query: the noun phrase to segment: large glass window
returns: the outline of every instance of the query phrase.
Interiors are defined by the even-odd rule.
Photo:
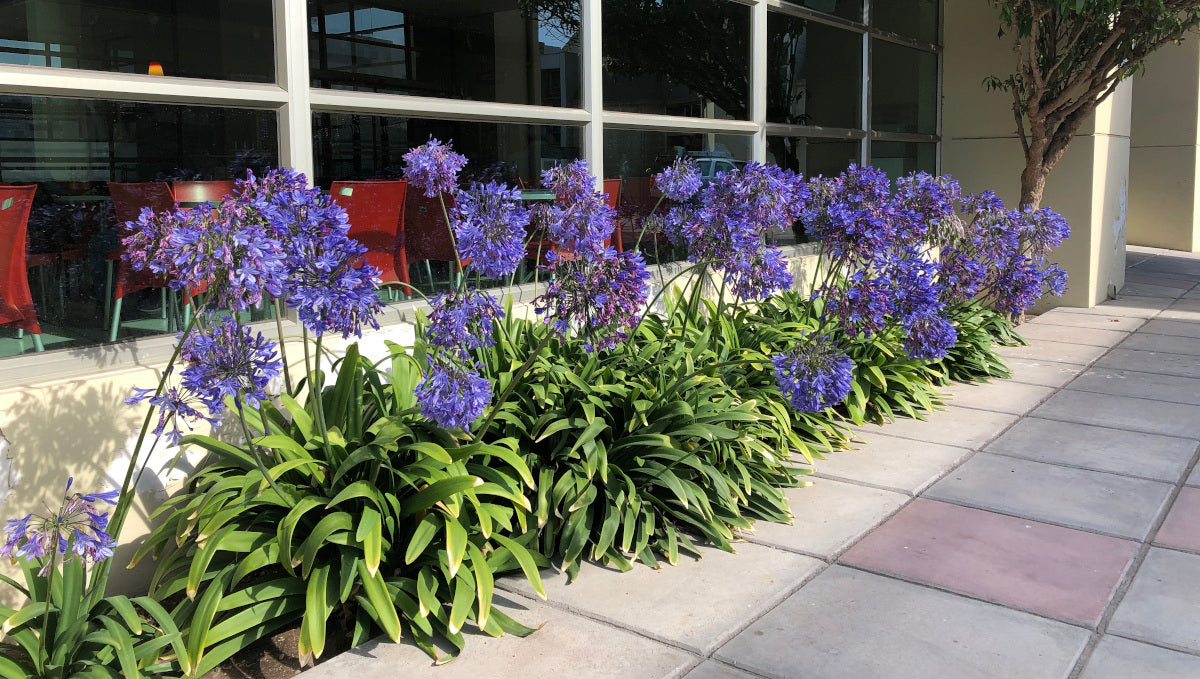
[[[862,22],[862,0],[784,0],[787,2],[855,21]]]
[[[709,118],[748,119],[750,42],[750,7],[727,0],[662,0],[655,2],[640,0],[605,0],[603,4],[604,107],[608,110]]]
[[[880,29],[934,43],[938,36],[938,0],[887,0],[883,2],[873,2],[871,9],[872,15],[871,20],[873,25]]]
[[[108,182],[165,183],[195,180],[227,180],[244,177],[247,169],[258,173],[278,165],[276,113],[269,111],[38,97],[0,96],[0,184],[37,185],[25,243],[28,278],[46,349],[91,345],[108,339],[115,292],[109,273],[114,273],[120,250],[117,217]],[[171,326],[159,290],[144,290],[124,297],[118,332],[120,339],[167,331]],[[0,356],[31,349],[31,342],[16,339],[10,327],[0,329]]]
[[[878,131],[936,134],[937,128],[937,55],[881,40],[873,40],[872,45],[872,128]]]
[[[778,123],[856,128],[861,127],[862,36],[858,34],[780,13],[771,13],[768,18],[768,42],[767,47],[768,71],[767,120]]]
[[[316,113],[313,117],[316,168],[315,183],[326,188],[334,180],[355,180],[403,177],[402,156],[415,146],[425,143],[431,136],[452,143],[456,151],[467,156],[469,162],[461,174],[463,180],[495,180],[532,187],[539,183],[541,172],[556,164],[569,162],[582,156],[581,128],[574,126],[490,123],[334,113]]]
[[[872,165],[887,172],[893,178],[900,177],[912,172],[922,171],[932,173],[936,171],[936,157],[937,147],[936,143],[885,141],[875,141],[872,145]]]
[[[809,176],[833,176],[840,173],[853,163],[858,163],[860,159],[860,141],[849,139],[836,139],[793,137],[768,137],[767,146],[767,161]]]
[[[507,0],[430,2],[426,0],[308,0],[311,85],[318,87],[521,104],[579,107],[581,99],[581,68],[578,1],[539,2],[535,0]]]
[[[0,63],[270,83],[275,80],[272,0],[189,0],[185,2],[148,2],[136,0],[13,0],[0,2]]]

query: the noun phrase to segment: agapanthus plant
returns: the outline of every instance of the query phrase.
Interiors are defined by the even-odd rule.
[[[63,501],[57,511],[44,515],[31,513],[21,518],[8,520],[3,533],[3,542],[0,546],[0,557],[30,561],[46,560],[38,575],[45,577],[56,564],[63,565],[77,557],[89,563],[101,562],[112,556],[116,541],[108,532],[109,512],[99,508],[98,504],[116,505],[119,494],[118,490],[86,494],[72,491],[73,477],[67,482]]]

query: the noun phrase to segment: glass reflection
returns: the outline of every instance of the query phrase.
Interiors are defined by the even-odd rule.
[[[106,305],[113,297],[108,264],[116,261],[120,238],[108,187],[108,182],[177,182],[193,180],[227,180],[244,177],[247,168],[257,173],[278,165],[276,113],[268,111],[37,97],[0,96],[0,184],[37,185],[28,225],[26,265],[46,349],[86,346],[108,341]],[[121,339],[167,331],[166,310],[156,289],[126,297],[118,332]],[[31,349],[30,343],[17,341],[10,327],[0,326],[0,357]]]
[[[872,129],[879,131],[907,132],[935,134],[937,125],[937,58],[935,54],[902,46],[881,40],[873,40],[872,45]]]
[[[146,2],[138,0],[0,0],[0,63],[37,66],[257,82],[274,82],[273,10],[271,0],[190,0],[186,2]]]
[[[938,34],[938,0],[889,0],[872,3],[872,24],[877,28],[932,43],[937,42]]]
[[[771,13],[768,18],[768,90],[767,121],[790,124],[861,128],[862,37],[858,34],[783,14]]]
[[[825,176],[835,176],[847,168],[850,164],[859,162],[861,143],[856,140],[795,137],[768,137],[767,145],[768,161],[803,174],[808,177],[820,175]]]
[[[912,172],[922,171],[932,173],[936,172],[936,143],[928,143],[885,141],[874,141],[871,147],[872,165],[887,172],[890,177],[895,178],[904,176]]]
[[[580,107],[581,71],[578,0],[507,0],[432,2],[428,0],[308,0],[312,86],[316,87],[548,106]]]
[[[726,0],[659,0],[652,2],[641,0],[605,0],[603,4],[604,108],[616,111],[723,119],[748,119],[750,40],[750,10],[748,6]]]
[[[831,14],[842,18],[862,22],[862,0],[783,0],[792,4],[803,6],[814,10]],[[894,0],[883,0],[888,3]]]

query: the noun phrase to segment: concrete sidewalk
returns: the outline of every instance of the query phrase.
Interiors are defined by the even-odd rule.
[[[588,564],[572,586],[558,573],[545,574],[549,603],[541,602],[518,579],[505,580],[496,596],[507,612],[526,624],[546,624],[528,639],[471,635],[461,658],[437,668],[412,644],[375,641],[302,674],[303,679],[421,677],[457,679],[546,677],[647,679],[848,678],[1023,678],[1143,679],[1200,677],[1200,470],[1196,470],[1200,419],[1200,257],[1131,247],[1126,288],[1119,299],[1092,310],[1062,309],[1043,314],[1021,328],[1030,346],[1003,350],[1015,374],[1012,381],[953,387],[949,407],[928,417],[859,430],[867,444],[818,462],[813,487],[790,491],[796,525],[760,524],[733,555],[706,549],[705,558],[658,570],[639,567],[627,575]]]

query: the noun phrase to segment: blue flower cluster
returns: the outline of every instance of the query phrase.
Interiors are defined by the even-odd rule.
[[[682,156],[677,158],[672,164],[654,177],[654,184],[666,199],[677,202],[685,202],[691,199],[703,186],[702,175],[695,162]]]
[[[67,482],[64,500],[57,513],[50,515],[29,514],[21,518],[8,520],[4,529],[4,540],[0,547],[0,557],[35,561],[55,553],[64,557],[59,563],[64,564],[77,557],[89,562],[96,563],[112,557],[116,542],[107,531],[109,514],[96,506],[100,503],[115,505],[120,494],[117,490],[91,494],[71,493],[72,477]],[[52,563],[48,559],[39,574],[46,576]]]
[[[854,363],[851,358],[828,337],[812,338],[791,350],[772,357],[777,387],[797,412],[814,413],[842,402],[851,390]]]
[[[468,430],[479,417],[491,401],[491,383],[477,372],[456,361],[447,359],[444,354],[431,356],[428,372],[418,384],[415,393],[423,414],[443,428]]]
[[[488,277],[498,279],[510,276],[516,271],[525,255],[526,228],[530,222],[530,211],[523,207],[519,190],[494,182],[476,183],[468,190],[457,192],[454,213],[454,231],[460,256],[469,261],[471,268]]]
[[[734,295],[740,299],[760,299],[776,292],[790,288],[793,280],[785,259],[766,238],[768,234],[788,229],[801,215],[808,198],[808,188],[800,176],[776,166],[751,163],[741,169],[723,173],[697,193],[691,202],[674,206],[664,218],[668,234],[687,245],[689,261],[706,264],[723,273]],[[667,177],[669,187],[674,179]]]
[[[449,143],[445,144],[431,137],[425,145],[414,148],[404,155],[405,168],[404,173],[413,185],[422,190],[426,197],[436,197],[443,193],[456,191],[458,174],[468,162],[466,157],[453,151]]]
[[[494,342],[492,335],[492,322],[504,318],[504,313],[493,295],[473,289],[463,291],[453,290],[442,293],[431,302],[431,311],[426,332],[429,343],[455,353],[459,357],[466,358],[466,352],[492,346]]]

